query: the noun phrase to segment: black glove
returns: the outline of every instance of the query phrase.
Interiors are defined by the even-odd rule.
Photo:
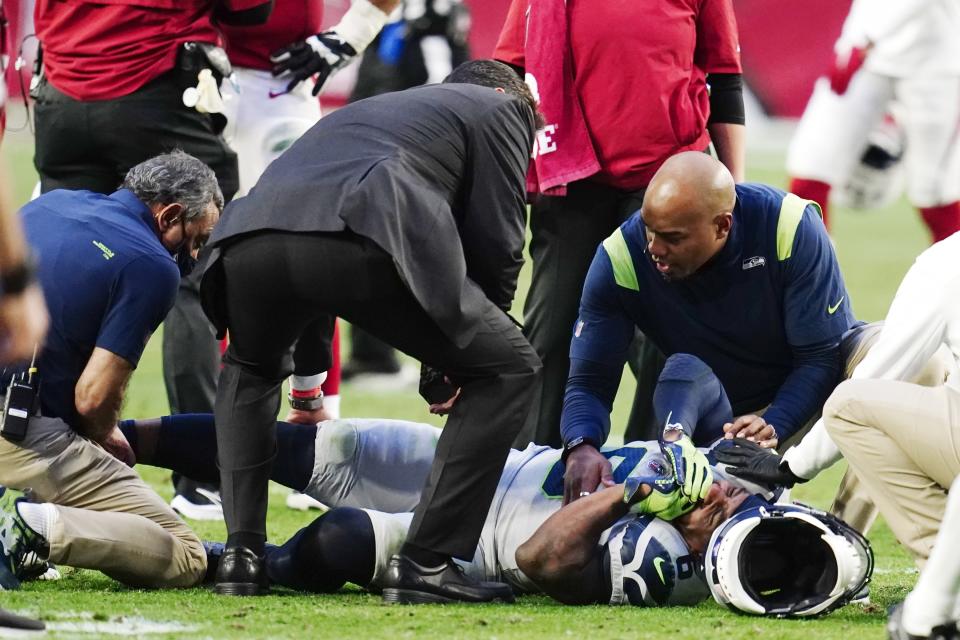
[[[357,55],[357,51],[334,31],[326,31],[287,46],[271,54],[271,61],[274,65],[271,73],[275,76],[290,74],[291,79],[284,92],[290,92],[298,84],[316,74],[318,77],[311,93],[316,96],[330,75],[345,65]]]
[[[762,447],[757,443],[741,438],[734,438],[731,446],[723,447],[718,446],[714,451],[715,458],[719,462],[730,466],[728,471],[733,475],[755,483],[775,488],[781,486],[790,488],[796,484],[806,482],[806,479],[798,477],[791,471],[787,462],[770,449]]]
[[[430,404],[441,404],[446,402],[456,394],[457,388],[451,384],[442,372],[427,365],[421,363],[421,368],[419,390],[420,395]]]

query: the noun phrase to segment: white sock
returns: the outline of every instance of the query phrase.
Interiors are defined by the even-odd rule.
[[[21,517],[31,529],[45,539],[49,539],[53,527],[59,518],[58,513],[54,505],[49,503],[45,503],[37,504],[25,502],[21,502],[17,504],[17,511]]]
[[[933,627],[950,621],[954,616],[960,584],[960,547],[956,543],[960,534],[960,476],[951,485],[944,517],[933,549],[916,585],[905,601],[903,613],[903,629],[909,633],[916,635],[928,635]]]

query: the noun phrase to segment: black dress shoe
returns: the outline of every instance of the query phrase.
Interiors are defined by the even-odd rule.
[[[216,573],[214,592],[223,595],[239,595],[244,596],[263,595],[269,592],[269,585],[263,557],[259,556],[246,547],[238,546],[225,549],[220,558]]]
[[[514,598],[511,588],[504,583],[478,581],[465,575],[463,568],[451,560],[434,567],[425,567],[402,555],[394,555],[390,559],[382,593],[384,602],[408,604],[469,602],[488,602],[496,600],[512,603]]]

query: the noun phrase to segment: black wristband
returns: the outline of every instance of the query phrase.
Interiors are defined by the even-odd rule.
[[[22,293],[34,280],[35,272],[34,261],[27,256],[22,263],[0,274],[0,289],[3,295],[16,295]]]
[[[561,455],[561,461],[565,461],[572,451],[582,445],[588,444],[596,448],[596,444],[590,439],[583,436],[578,436],[564,444],[563,451]]]

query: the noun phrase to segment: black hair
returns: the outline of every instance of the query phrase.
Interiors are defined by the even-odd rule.
[[[537,102],[530,89],[514,68],[504,63],[490,59],[480,59],[466,62],[456,67],[443,83],[464,83],[502,89],[506,93],[519,99],[529,106],[534,116],[536,128],[540,128],[545,124]]]

